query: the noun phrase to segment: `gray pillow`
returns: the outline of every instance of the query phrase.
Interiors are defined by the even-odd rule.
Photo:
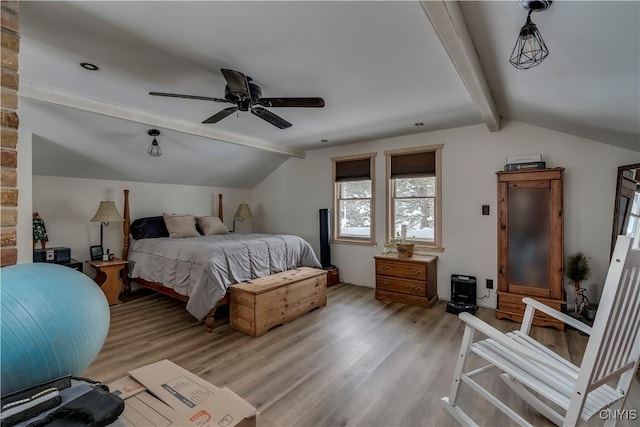
[[[219,218],[210,216],[211,217],[197,217],[197,225],[201,231],[203,235],[207,236],[212,235],[229,233],[229,231]]]
[[[192,215],[172,215],[163,213],[163,216],[170,238],[195,237],[199,235],[195,225],[195,217]]]

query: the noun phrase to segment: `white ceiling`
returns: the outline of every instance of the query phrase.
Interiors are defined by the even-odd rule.
[[[21,48],[20,57],[21,98],[19,112],[22,126],[34,133],[34,174],[251,188],[291,155],[303,155],[304,150],[392,136],[483,123],[483,118],[419,2],[47,2],[20,3]],[[549,11],[533,15],[552,54],[537,68],[519,72],[508,63],[508,56],[527,13],[514,1],[502,2],[461,2],[461,9],[498,111],[501,116],[640,151],[640,2],[555,2]],[[204,125],[200,122],[229,104],[148,96],[149,91],[171,92],[223,98],[225,82],[218,69],[231,68],[253,77],[267,97],[323,96],[325,109],[285,108],[271,109],[294,125],[282,131],[245,111],[214,124]],[[70,108],[36,100],[26,89],[32,86],[57,96],[83,100]],[[162,130],[158,138],[164,154],[158,159],[146,155],[151,127]],[[102,112],[119,111],[114,117],[76,109],[97,99]],[[96,73],[81,69],[79,62],[92,62],[101,68]],[[251,147],[220,141],[236,141]]]

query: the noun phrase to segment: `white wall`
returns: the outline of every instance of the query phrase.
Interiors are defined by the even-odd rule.
[[[32,133],[24,130],[19,130],[18,135],[18,144],[17,148],[18,152],[17,183],[19,201],[18,204],[18,223],[16,228],[17,236],[17,263],[32,263],[32,237],[33,237],[32,224]]]
[[[331,157],[376,151],[376,231],[377,247],[332,244],[332,262],[339,267],[342,281],[374,288],[375,282],[373,255],[381,251],[385,238],[385,150],[444,143],[442,158],[443,247],[445,252],[432,254],[438,256],[438,292],[441,299],[450,299],[450,276],[455,273],[472,275],[478,278],[478,297],[486,294],[485,279],[492,279],[497,287],[497,225],[496,212],[497,186],[495,172],[503,169],[505,157],[524,154],[542,154],[547,167],[565,167],[564,209],[565,213],[565,256],[576,250],[584,251],[592,259],[592,285],[602,285],[608,266],[617,166],[640,161],[640,153],[627,150],[519,122],[504,120],[502,131],[491,134],[484,125],[479,125],[309,151],[304,159],[291,158],[254,188],[251,195],[255,230],[262,232],[286,232],[300,235],[309,241],[318,253],[318,208],[332,208]],[[493,290],[488,298],[478,302],[481,306],[495,307],[496,299]],[[490,204],[490,216],[481,216],[482,204]]]
[[[101,200],[114,200],[117,208],[122,216],[124,202],[123,189],[130,189],[129,199],[132,221],[140,217],[162,215],[163,212],[181,214],[193,214],[197,216],[218,215],[218,193],[223,194],[223,213],[225,225],[231,230],[233,219],[233,215],[239,204],[250,200],[250,190],[244,190],[210,187],[116,181],[58,177],[34,175],[33,180],[33,210],[39,212],[45,223],[49,239],[47,247],[61,246],[71,248],[71,256],[79,260],[89,259],[89,246],[100,244],[100,224],[89,222],[95,213]],[[104,247],[120,257],[123,243],[122,236],[122,223],[110,223],[104,230]],[[236,230],[242,232],[252,232],[252,221],[237,222]]]

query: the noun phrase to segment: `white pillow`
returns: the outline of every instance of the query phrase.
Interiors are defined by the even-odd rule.
[[[230,232],[227,228],[218,217],[197,217],[197,224],[200,229],[205,236],[220,234],[225,234]]]
[[[163,213],[165,224],[169,233],[169,238],[195,237],[199,235],[195,225],[195,217],[192,215],[172,215]]]

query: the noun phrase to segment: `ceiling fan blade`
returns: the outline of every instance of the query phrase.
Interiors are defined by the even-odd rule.
[[[275,114],[261,107],[255,107],[251,109],[251,113],[259,117],[273,125],[281,129],[289,128],[293,125]]]
[[[247,98],[251,98],[247,77],[242,73],[234,70],[226,69],[220,69],[228,85],[231,92],[242,97]]]
[[[149,92],[150,95],[157,96],[163,96],[168,97],[181,98],[201,100],[220,102],[230,102],[226,100],[218,98],[200,96],[192,95],[178,94],[158,92]]]
[[[306,97],[288,97],[286,98],[262,98],[257,102],[261,105],[267,107],[300,107],[321,108],[325,106],[324,100],[322,98]]]
[[[229,107],[220,111],[202,122],[203,124],[216,123],[237,111],[239,109],[236,107]]]

